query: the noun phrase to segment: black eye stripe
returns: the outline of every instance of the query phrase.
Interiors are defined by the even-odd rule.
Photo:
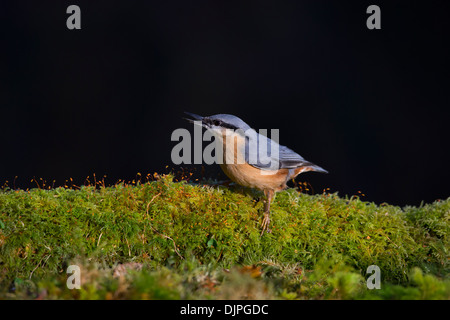
[[[229,124],[217,119],[204,119],[204,121],[205,123],[213,125],[222,127],[224,128],[236,130],[237,128],[236,126]]]
[[[228,129],[232,129],[234,130],[238,128],[234,126],[229,124],[224,123],[220,124],[223,126],[221,127],[224,127]]]

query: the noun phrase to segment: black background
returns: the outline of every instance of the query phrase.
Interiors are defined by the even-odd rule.
[[[225,113],[237,115],[254,128],[280,129],[280,141],[306,158],[328,170],[330,174],[307,173],[296,179],[311,184],[317,194],[327,187],[342,195],[364,193],[367,200],[402,205],[415,205],[449,197],[448,141],[449,99],[449,64],[450,4],[445,1],[312,1],[158,1],[2,1],[0,5],[0,182],[9,181],[9,185],[22,188],[33,187],[32,178],[42,178],[61,186],[70,176],[79,184],[94,173],[113,183],[119,179],[132,180],[138,172],[144,174],[178,168],[171,163],[170,151],[176,143],[171,141],[171,133],[177,128],[190,128],[183,118],[183,110],[206,115]],[[66,9],[72,3],[81,7],[81,30],[68,30]],[[367,30],[367,8],[372,3],[381,7],[381,30]],[[220,179],[225,177],[215,165],[207,168],[209,177]]]

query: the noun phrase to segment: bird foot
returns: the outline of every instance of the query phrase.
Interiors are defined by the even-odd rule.
[[[263,235],[266,230],[267,233],[271,233],[271,230],[269,229],[268,228],[270,221],[270,217],[268,212],[264,213],[264,217],[262,223],[262,229],[261,236]]]

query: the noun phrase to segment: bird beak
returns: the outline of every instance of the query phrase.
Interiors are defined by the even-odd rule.
[[[197,120],[201,121],[203,118],[203,117],[193,113],[187,112],[183,112],[186,114],[190,116],[196,120]],[[189,121],[193,121],[194,120],[190,119],[184,118]]]
[[[206,117],[199,116],[199,115],[188,112],[184,112],[188,115],[194,119],[184,118],[184,119],[192,123],[196,124],[200,121],[203,123],[200,125],[206,128],[208,128],[207,127],[204,121],[202,120]]]

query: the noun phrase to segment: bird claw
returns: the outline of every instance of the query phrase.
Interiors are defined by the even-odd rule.
[[[262,229],[261,236],[263,235],[266,230],[267,233],[271,233],[271,230],[269,229],[268,228],[270,221],[270,217],[268,212],[264,213],[264,217],[262,223]]]

